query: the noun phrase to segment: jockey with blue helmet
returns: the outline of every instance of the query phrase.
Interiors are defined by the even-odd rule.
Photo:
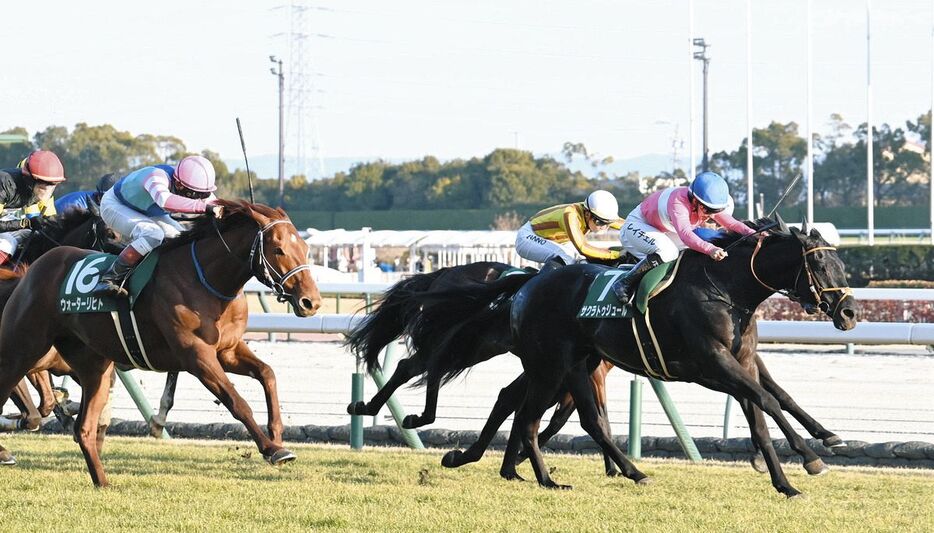
[[[620,231],[620,240],[625,249],[640,260],[629,273],[617,280],[613,287],[614,292],[625,305],[626,316],[631,315],[631,306],[628,302],[635,287],[644,274],[656,266],[676,259],[681,250],[689,248],[719,261],[727,257],[727,253],[719,247],[700,238],[693,230],[711,221],[727,229],[743,235],[753,234],[753,230],[732,216],[733,202],[726,182],[719,174],[712,172],[702,172],[688,186],[674,187],[659,190],[651,194],[638,206],[629,213]]]
[[[201,156],[187,156],[180,161],[176,167],[166,165],[148,166],[134,171],[122,178],[109,190],[105,193],[101,201],[101,217],[110,228],[131,241],[106,272],[102,274],[92,293],[96,295],[127,295],[121,284],[129,271],[165,239],[179,235],[183,228],[169,215],[173,213],[212,213],[216,216],[222,216],[222,207],[214,205],[215,171],[211,161]]]

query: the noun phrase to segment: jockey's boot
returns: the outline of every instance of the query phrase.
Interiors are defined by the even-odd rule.
[[[622,276],[615,281],[612,287],[614,293],[623,305],[623,314],[624,318],[630,318],[634,312],[630,300],[637,285],[644,275],[650,270],[663,263],[657,253],[653,253],[640,260],[626,275]]]
[[[127,290],[122,287],[128,273],[139,263],[143,256],[131,246],[127,246],[120,254],[107,271],[101,274],[99,281],[92,290],[92,294],[96,296],[104,296],[108,295],[118,297],[124,297],[128,296]]]
[[[556,255],[552,257],[545,261],[539,271],[539,274],[549,272],[567,265],[561,257]]]

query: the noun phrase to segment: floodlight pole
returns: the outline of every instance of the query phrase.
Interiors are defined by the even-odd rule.
[[[708,75],[710,59],[707,55],[707,48],[711,47],[706,43],[704,38],[693,38],[693,46],[700,49],[694,51],[693,58],[703,62],[703,139],[702,170],[706,172],[709,168],[708,129]]]
[[[278,125],[279,129],[278,174],[279,187],[278,206],[284,208],[284,115],[284,82],[283,65],[282,60],[271,55],[269,58],[271,62],[277,65],[278,69],[274,68],[270,68],[270,72],[278,77],[279,119]]]

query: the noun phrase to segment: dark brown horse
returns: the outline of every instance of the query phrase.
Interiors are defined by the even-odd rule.
[[[251,352],[243,340],[249,310],[241,289],[253,275],[275,290],[281,301],[289,301],[297,316],[312,316],[322,303],[307,262],[308,248],[283,210],[256,204],[219,200],[227,213],[221,220],[204,218],[178,237],[165,243],[151,282],[140,295],[134,306],[141,343],[145,348],[149,363],[159,370],[186,371],[197,377],[247,428],[265,459],[275,465],[295,459],[295,455],[281,445],[283,427],[273,371]],[[69,247],[59,247],[37,260],[12,294],[0,321],[0,401],[7,399],[14,386],[54,344],[79,377],[83,392],[76,436],[95,486],[108,485],[96,443],[97,421],[106,400],[114,363],[131,365],[108,313],[64,314],[59,309],[59,288],[71,266],[91,252]],[[268,436],[255,421],[251,410],[224,373],[228,372],[252,376],[261,381],[266,395],[268,418]]]

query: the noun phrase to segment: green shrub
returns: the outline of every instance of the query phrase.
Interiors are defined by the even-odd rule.
[[[934,245],[886,245],[884,246],[866,246],[844,247],[839,249],[839,257],[845,263],[850,285],[856,287],[863,287],[875,280],[909,280],[934,281]]]

